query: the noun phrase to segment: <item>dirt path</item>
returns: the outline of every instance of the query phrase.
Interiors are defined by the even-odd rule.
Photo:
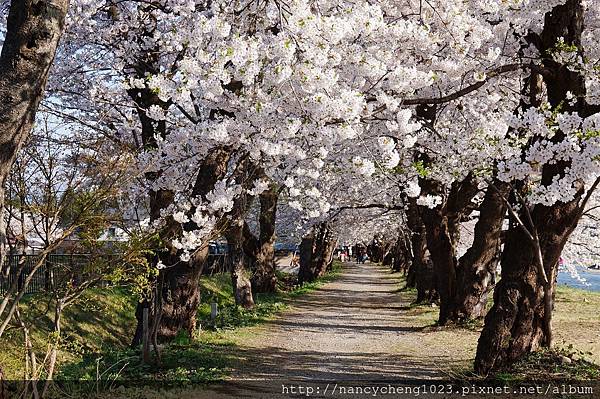
[[[339,392],[333,395],[331,386],[366,387],[375,384],[407,387],[440,386],[450,377],[457,377],[457,370],[465,371],[472,364],[479,332],[457,328],[433,327],[438,313],[438,308],[426,306],[409,306],[415,298],[415,292],[401,290],[400,276],[379,265],[346,263],[340,277],[310,294],[293,300],[289,309],[270,322],[235,332],[235,343],[231,355],[236,365],[230,380],[200,389],[182,390],[169,397],[174,399],[269,398],[312,397],[373,397],[369,395],[350,396]],[[453,398],[461,395],[425,394],[421,392],[391,397]],[[316,390],[309,395],[287,392],[285,388],[302,386]],[[559,316],[574,313],[558,301]],[[558,335],[573,335],[573,330],[565,328]],[[469,395],[472,399],[492,397],[489,395]],[[590,304],[590,311],[597,311],[596,305]],[[566,324],[558,317],[558,326]]]
[[[338,381],[343,380],[358,380],[443,379],[447,374],[440,368],[456,364],[456,350],[452,353],[437,349],[432,352],[427,349],[428,336],[433,335],[425,328],[433,322],[429,317],[419,318],[418,310],[410,307],[412,296],[399,292],[399,279],[384,267],[372,264],[359,265],[348,262],[339,278],[307,296],[294,300],[292,308],[273,321],[255,329],[239,342],[244,361],[234,375],[234,380],[255,379],[301,379]]]

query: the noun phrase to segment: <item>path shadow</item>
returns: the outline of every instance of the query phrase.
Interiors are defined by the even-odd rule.
[[[305,296],[291,300],[291,309],[260,328],[259,336],[250,339],[249,344],[232,349],[237,360],[233,379],[237,381],[258,380],[264,381],[285,380],[373,381],[397,381],[401,379],[419,379],[428,381],[446,377],[435,364],[450,365],[452,360],[446,357],[435,358],[429,355],[426,360],[397,353],[394,348],[404,335],[424,332],[425,327],[404,322],[410,316],[412,294],[398,292],[400,279],[375,265],[346,264],[342,273],[336,280]]]
[[[309,350],[303,351],[291,351],[273,347],[267,347],[259,349],[247,349],[235,350],[239,361],[237,365],[240,371],[246,371],[241,379],[263,379],[268,380],[277,379],[333,381],[397,381],[401,379],[420,379],[424,380],[443,379],[445,376],[441,369],[432,369],[430,362],[432,359],[440,364],[447,364],[451,360],[445,357],[435,358],[429,357],[426,362],[414,357],[386,353],[344,352],[337,352],[328,356],[320,351]],[[260,363],[256,364],[256,359],[261,359]]]

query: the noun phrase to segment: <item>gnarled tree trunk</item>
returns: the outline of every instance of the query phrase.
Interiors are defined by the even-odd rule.
[[[252,293],[252,285],[250,279],[250,272],[247,267],[248,259],[243,247],[243,231],[244,221],[240,218],[232,222],[225,235],[227,239],[229,248],[229,255],[230,269],[235,300],[236,304],[245,308],[251,308],[255,305]]]
[[[478,373],[487,374],[490,370],[499,368],[544,345],[548,346],[552,331],[547,331],[544,318],[548,317],[545,299],[545,288],[540,278],[537,261],[537,251],[521,228],[513,223],[508,231],[502,258],[502,276],[494,292],[494,305],[485,319],[485,325],[479,340],[475,363],[475,369]],[[535,225],[540,234],[540,241],[545,271],[554,287],[559,258],[566,241],[576,225],[579,215],[578,198],[567,203],[559,203],[550,207],[536,205],[532,213]]]
[[[182,261],[178,255],[178,250],[170,244],[186,229],[194,230],[197,226],[191,222],[183,227],[172,219],[168,219],[165,227],[159,233],[165,247],[157,250],[155,254],[149,257],[149,262],[154,266],[161,262],[165,267],[154,282],[157,285],[154,300],[139,302],[136,311],[137,327],[131,344],[135,346],[141,343],[143,323],[143,308],[150,308],[150,323],[153,327],[157,340],[166,341],[173,338],[181,331],[186,331],[191,337],[196,328],[196,320],[200,297],[199,279],[208,257],[208,247],[198,248],[189,261]],[[204,198],[212,189],[215,183],[225,175],[230,154],[226,149],[217,149],[207,156],[200,164],[192,192],[192,196]],[[129,94],[139,106],[138,112],[142,125],[142,136],[144,144],[149,147],[156,147],[155,133],[166,137],[166,127],[163,121],[155,122],[146,116],[145,111],[150,105],[163,104],[153,92],[148,89],[131,90]],[[173,203],[174,197],[170,190],[149,190],[150,217],[151,221],[158,220],[161,216],[161,211]],[[150,182],[160,177],[160,173],[153,172],[145,176]]]
[[[298,277],[299,283],[312,282],[324,274],[331,263],[336,244],[336,241],[329,227],[326,222],[322,222],[317,226],[313,227],[313,231],[306,235],[303,239],[300,246],[300,265]]]
[[[398,238],[391,249],[384,257],[383,264],[386,265],[392,266],[392,271],[396,272],[400,272],[404,271],[405,275],[408,272],[410,263],[411,256],[410,249],[410,244],[407,235],[403,230],[399,234]]]
[[[156,286],[155,294],[160,296],[138,303],[135,314],[137,321],[136,330],[132,342],[132,346],[140,345],[142,339],[143,329],[143,309],[148,307],[150,325],[156,329],[156,338],[160,341],[167,341],[176,337],[180,331],[185,331],[191,337],[197,327],[196,320],[198,307],[200,303],[199,279],[208,256],[208,246],[195,252],[191,259],[187,262],[183,262],[177,256],[167,252],[160,252],[152,263],[160,262],[171,266],[159,271],[159,275],[155,282]],[[157,321],[158,325],[154,326]]]
[[[159,339],[164,340],[173,338],[182,330],[187,332],[190,337],[192,336],[197,327],[196,321],[198,308],[200,303],[199,279],[208,256],[208,246],[195,253],[193,257],[187,262],[183,262],[176,258],[171,260],[175,266],[168,269],[161,270],[162,278],[161,302],[162,302],[160,321],[157,331],[157,335]]]
[[[275,292],[277,283],[277,278],[275,274],[276,269],[274,251],[274,246],[276,238],[275,229],[277,205],[279,194],[275,186],[259,195],[260,205],[259,226],[260,224],[259,249],[256,258],[256,264],[252,279],[252,284],[255,291],[261,293]]]
[[[494,292],[494,305],[486,317],[483,331],[479,340],[475,362],[475,371],[484,375],[514,361],[541,346],[550,346],[552,342],[551,320],[556,273],[561,252],[581,216],[586,201],[580,201],[584,191],[583,182],[575,181],[573,187],[576,191],[574,199],[567,202],[558,202],[551,206],[538,204],[533,207],[530,223],[525,205],[521,207],[520,215],[526,222],[527,234],[524,227],[513,222],[508,230],[501,261],[502,277]],[[565,4],[556,6],[545,15],[544,27],[540,36],[532,35],[532,42],[544,57],[561,37],[567,45],[575,46],[582,56],[581,38],[584,26],[584,8],[581,0],[568,0]],[[574,112],[584,116],[588,107],[585,101],[585,80],[578,71],[572,70],[550,57],[545,57],[542,63],[548,72],[543,75],[549,104],[555,109],[561,105],[563,112]],[[556,178],[560,178],[572,164],[568,159],[543,165],[541,185],[549,186]],[[565,132],[557,131],[550,141],[559,142],[565,139]],[[569,91],[578,99],[574,102],[569,102],[567,97]],[[538,79],[534,72],[530,80]],[[520,182],[520,187],[525,187],[525,182]],[[538,93],[529,93],[532,97]]]
[[[237,184],[241,185],[242,193],[235,199],[233,209],[225,219],[230,221],[224,223],[226,226],[224,233],[229,245],[230,269],[235,300],[237,305],[247,308],[252,308],[254,304],[253,292],[249,264],[253,257],[247,255],[247,251],[256,251],[257,247],[256,241],[253,237],[245,221],[245,217],[249,207],[251,198],[247,193],[248,189],[261,174],[261,169],[251,162],[248,156],[242,155],[233,176]]]
[[[315,235],[314,229],[312,229],[303,237],[299,247],[299,264],[298,279],[299,285],[313,280],[315,273],[312,269],[313,262],[312,261],[313,253],[314,249]]]
[[[477,192],[477,184],[473,176],[469,175],[462,182],[453,182],[447,197],[442,204],[432,208],[420,206],[421,217],[426,227],[427,246],[433,263],[436,289],[439,294],[440,300],[439,324],[444,325],[452,318],[457,288],[457,278],[456,271],[457,263],[456,252],[459,236],[459,227],[461,219],[471,211],[468,207]],[[427,194],[443,195],[443,188],[437,183],[427,180],[422,180],[422,186]]]
[[[456,270],[455,243],[451,234],[447,219],[440,208],[431,209],[426,207],[422,207],[421,215],[427,230],[427,245],[433,266],[435,286],[440,298],[439,324],[443,325],[448,321],[452,309],[453,299],[456,287]]]
[[[417,304],[426,301],[431,301],[437,297],[433,279],[433,272],[429,261],[426,255],[427,250],[426,243],[426,229],[420,215],[417,203],[415,198],[408,198],[407,223],[411,233],[410,241],[412,254],[411,261],[407,275],[407,286],[417,288]]]
[[[456,320],[464,320],[475,319],[484,317],[488,300],[488,294],[495,282],[495,275],[499,261],[502,239],[502,227],[507,209],[504,199],[508,197],[510,185],[496,180],[493,187],[488,187],[483,201],[479,209],[479,218],[475,226],[473,244],[459,260],[457,270],[457,289],[452,318]]]

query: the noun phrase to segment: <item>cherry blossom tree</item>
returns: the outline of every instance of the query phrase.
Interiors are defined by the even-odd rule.
[[[376,233],[410,242],[409,283],[417,286],[420,300],[440,296],[440,323],[482,317],[500,256],[503,275],[495,290],[495,306],[488,314],[476,361],[476,370],[485,373],[543,344],[551,345],[551,300],[557,261],[598,182],[598,95],[599,91],[597,31],[600,6],[581,0],[463,1],[421,0],[369,2],[365,1],[198,1],[194,0],[106,1],[79,0],[71,11],[57,69],[50,83],[52,95],[46,103],[48,111],[77,122],[106,140],[106,147],[131,156],[130,174],[136,183],[122,189],[129,199],[145,207],[150,221],[144,232],[158,236],[160,243],[149,258],[159,275],[148,277],[155,286],[154,297],[138,308],[151,307],[153,328],[162,339],[175,336],[181,329],[193,333],[199,297],[198,283],[211,241],[224,236],[230,244],[232,281],[238,305],[253,306],[252,284],[267,292],[274,288],[272,250],[277,224],[284,223],[304,239],[304,281],[322,274],[335,242],[370,241]],[[475,217],[473,244],[461,257],[458,252],[462,222]],[[259,235],[250,234],[248,225],[253,203],[261,203]],[[254,277],[248,269],[249,259],[257,259]],[[505,235],[502,231],[507,214],[512,221]]]

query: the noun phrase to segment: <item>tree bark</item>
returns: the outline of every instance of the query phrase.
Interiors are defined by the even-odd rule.
[[[457,280],[456,269],[457,265],[456,250],[458,242],[460,221],[468,212],[468,206],[477,192],[477,184],[473,176],[469,175],[462,181],[453,183],[445,201],[440,205],[434,208],[420,206],[421,217],[425,225],[427,245],[433,264],[436,290],[439,294],[440,300],[439,324],[444,326],[452,317],[457,289]],[[443,195],[443,189],[439,183],[423,179],[422,186],[427,194]]]
[[[233,176],[237,184],[241,185],[242,193],[234,201],[234,205],[232,211],[224,219],[225,228],[224,233],[229,245],[230,269],[235,300],[237,305],[247,308],[253,308],[254,302],[251,277],[248,265],[251,258],[247,255],[245,247],[249,245],[255,246],[256,242],[250,242],[245,236],[250,232],[245,222],[245,216],[249,207],[251,198],[246,194],[248,189],[261,174],[261,168],[253,164],[247,155],[242,155],[239,160]]]
[[[576,193],[573,200],[566,202],[558,202],[551,206],[534,205],[529,222],[526,207],[521,206],[520,215],[527,223],[528,234],[523,227],[513,221],[508,232],[501,261],[502,277],[494,292],[494,305],[486,317],[484,328],[478,343],[474,367],[476,372],[484,375],[516,360],[541,346],[550,346],[552,338],[551,329],[552,298],[559,258],[565,244],[580,219],[585,201],[579,204],[585,188],[582,182],[574,181]],[[584,26],[584,8],[581,0],[568,0],[565,4],[556,6],[545,15],[544,27],[540,36],[533,36],[533,42],[543,56],[553,47],[560,36],[569,45],[574,45],[582,55],[581,39]],[[551,72],[544,75],[549,103],[555,110],[560,104],[565,112],[574,112],[584,116],[587,108],[585,101],[585,79],[578,72],[560,64],[550,57],[544,57],[543,64]],[[541,185],[547,186],[562,176],[571,165],[570,160],[558,160],[554,162],[543,165]],[[565,132],[557,131],[551,140],[558,143],[565,139]],[[573,93],[577,99],[573,104],[567,100],[567,92]],[[520,187],[526,187],[526,182],[520,182]],[[535,239],[531,241],[531,231]]]
[[[189,261],[181,261],[177,249],[170,244],[184,229],[193,229],[197,226],[191,225],[181,226],[173,220],[169,219],[165,228],[160,232],[161,238],[165,244],[165,248],[157,251],[149,260],[155,267],[159,261],[166,267],[159,272],[158,280],[163,282],[158,288],[160,295],[159,301],[160,307],[152,306],[147,302],[138,303],[136,311],[137,326],[132,343],[135,347],[141,342],[143,323],[142,315],[144,306],[153,308],[150,314],[151,325],[155,325],[157,317],[160,325],[155,326],[157,340],[166,341],[173,338],[181,331],[186,331],[191,337],[196,328],[196,315],[200,300],[199,279],[208,257],[208,246],[196,250]],[[199,168],[199,173],[196,180],[192,194],[203,197],[211,190],[217,180],[224,176],[229,158],[229,154],[225,149],[215,151],[205,158]],[[160,217],[160,211],[170,205],[174,199],[171,192],[166,190],[150,191],[150,199],[151,221]]]
[[[189,261],[183,261],[179,258],[177,249],[171,245],[172,240],[178,237],[184,229],[194,230],[197,226],[192,223],[183,227],[170,218],[159,233],[165,246],[149,257],[149,262],[155,266],[160,262],[167,267],[159,271],[158,280],[163,283],[156,289],[160,291],[160,300],[152,302],[160,304],[160,309],[146,301],[138,303],[136,311],[137,327],[131,344],[135,346],[141,342],[143,323],[142,316],[144,307],[151,307],[150,319],[159,341],[167,341],[173,338],[181,331],[186,331],[191,337],[196,328],[196,314],[200,298],[199,279],[208,256],[208,247],[198,249]],[[216,149],[202,161],[191,195],[203,198],[211,190],[215,183],[225,175],[230,154],[226,149]],[[156,94],[147,89],[131,90],[130,95],[139,106],[138,112],[142,125],[142,137],[145,146],[151,148],[156,146],[155,134],[166,137],[166,128],[164,121],[154,122],[146,116],[145,111],[150,105],[159,104],[164,105],[158,98]],[[154,221],[161,217],[161,211],[173,203],[174,195],[169,189],[149,190],[150,220]],[[157,179],[161,173],[152,173],[145,175],[149,182]],[[159,325],[155,325],[158,317]]]
[[[161,237],[167,247],[151,259],[155,265],[158,259],[167,267],[160,271],[159,278],[162,282],[160,289],[160,308],[152,316],[152,324],[156,323],[154,319],[157,315],[161,319],[159,324],[156,328],[156,336],[158,340],[163,341],[174,338],[180,331],[186,331],[191,337],[196,329],[197,310],[200,302],[200,296],[199,279],[208,258],[208,245],[197,249],[192,255],[190,261],[181,261],[177,249],[172,247],[171,242],[185,229],[193,230],[198,227],[191,223],[182,227],[172,220],[168,220],[168,227],[161,232]],[[230,153],[224,149],[219,149],[214,151],[202,161],[192,192],[193,196],[205,197],[217,181],[225,175]],[[160,211],[173,202],[172,192],[161,190],[157,192],[151,192],[151,219],[160,217]],[[138,329],[141,329],[142,320],[140,312],[138,319]]]
[[[431,209],[426,207],[422,207],[421,214],[426,227],[427,232],[426,236],[427,244],[433,266],[434,274],[435,286],[440,298],[439,324],[444,325],[448,321],[452,307],[452,300],[455,292],[456,272],[455,270],[456,262],[453,238],[450,232],[450,227],[440,208]]]
[[[176,265],[167,269],[163,269],[161,297],[160,322],[157,328],[157,338],[162,341],[172,339],[181,331],[187,332],[188,336],[192,337],[197,328],[196,319],[200,298],[199,279],[208,256],[208,246],[196,251],[189,262],[183,262],[179,259],[170,259],[171,263]]]
[[[478,343],[475,365],[476,372],[484,374],[510,363],[545,344],[550,338],[545,327],[545,320],[549,308],[545,301],[545,288],[539,276],[536,250],[520,227],[512,223],[508,233],[502,257],[502,276],[494,292],[494,305],[485,319],[485,325]],[[536,205],[533,211],[533,219],[537,229],[540,233],[540,241],[544,265],[548,276],[555,276],[559,258],[563,248],[569,236],[575,228],[579,211],[577,199],[566,203],[559,203],[549,207]]]
[[[483,201],[479,209],[480,214],[474,230],[474,240],[472,245],[459,260],[457,270],[457,290],[454,305],[452,320],[460,321],[485,317],[486,306],[488,299],[488,295],[495,281],[496,270],[498,266],[502,240],[502,227],[507,209],[503,197],[508,198],[510,185],[496,180],[493,187],[488,187]]]
[[[322,223],[320,229],[320,240],[317,244],[315,252],[315,256],[313,256],[314,269],[316,273],[315,279],[324,275],[329,268],[333,260],[333,255],[337,242],[330,228],[327,223]]]
[[[158,326],[155,326],[157,339],[163,343],[176,337],[181,331],[185,331],[191,337],[197,327],[196,321],[198,308],[200,301],[199,279],[208,256],[208,246],[195,252],[188,262],[181,261],[178,256],[167,252],[158,254],[157,259],[170,267],[160,270],[157,283],[157,293],[160,293],[160,301],[145,301],[138,303],[136,310],[137,327],[131,345],[136,346],[141,343],[143,331],[143,311],[145,307],[149,308],[150,323],[153,327],[159,317]],[[156,303],[160,303],[160,309],[157,309]],[[157,263],[156,259],[152,263]]]
[[[307,282],[311,282],[322,276],[326,272],[332,261],[334,250],[335,252],[336,241],[331,230],[326,222],[322,222],[317,226],[313,227],[313,231],[303,238],[300,247],[300,265],[298,277],[299,285]]]
[[[299,260],[298,283],[301,284],[308,282],[313,281],[315,273],[311,269],[313,264],[312,259],[313,256],[315,236],[314,229],[312,229],[309,233],[303,237],[301,243],[299,247]]]
[[[233,291],[236,304],[248,309],[254,307],[254,301],[252,291],[252,286],[250,278],[250,273],[247,267],[248,259],[243,247],[243,231],[244,221],[239,218],[233,221],[226,233],[226,237],[229,245],[229,257]]]
[[[275,229],[277,206],[279,195],[277,187],[273,187],[259,195],[260,205],[260,214],[259,218],[260,230],[260,247],[256,259],[256,266],[252,278],[252,285],[255,291],[261,293],[266,293],[275,292],[277,284],[274,248],[276,238]]]
[[[411,256],[410,251],[410,244],[406,235],[403,231],[401,231],[392,249],[384,258],[383,264],[386,265],[392,266],[392,272],[400,272],[404,271],[405,275],[409,270],[410,260]]]
[[[415,198],[408,198],[407,223],[411,233],[411,239],[410,237],[412,255],[407,277],[407,286],[417,288],[417,303],[428,301],[432,301],[437,295],[434,285],[433,278],[433,273],[430,269],[430,263],[426,257],[427,248],[426,245],[426,229],[420,215],[417,203]]]
[[[63,31],[69,0],[12,0],[7,19],[6,31],[0,55],[0,256],[0,263],[4,259],[7,242],[6,237],[6,227],[2,215],[4,208],[4,188],[7,177],[17,154],[32,129],[39,104],[43,97],[49,72]]]

